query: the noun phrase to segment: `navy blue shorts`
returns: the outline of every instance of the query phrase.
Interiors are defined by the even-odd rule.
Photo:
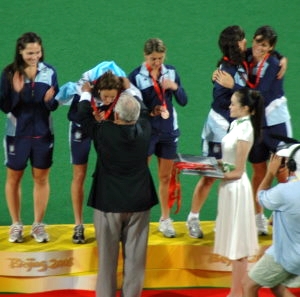
[[[152,134],[149,148],[148,153],[149,157],[150,156],[154,154],[158,157],[160,158],[167,159],[171,160],[176,158],[177,156],[177,152],[178,136],[174,137],[173,135],[159,133],[157,134]]]
[[[291,128],[288,123],[283,123],[276,125],[262,128],[262,135],[261,140],[253,145],[249,154],[248,160],[252,163],[259,163],[267,161],[270,157],[270,154],[277,151],[278,145],[282,144],[281,140],[275,138],[276,135],[287,137],[291,137]]]
[[[51,167],[53,160],[53,153],[54,139],[53,135],[49,135],[51,136],[34,138],[30,137],[21,137],[5,136],[5,148],[6,166],[11,169],[16,170],[24,170],[26,167],[29,159],[32,167],[40,169],[47,169]]]
[[[71,163],[74,165],[80,165],[87,164],[90,150],[91,146],[91,140],[89,136],[84,135],[80,127],[77,127],[73,126],[70,131],[70,135],[69,139],[70,141],[71,159]]]

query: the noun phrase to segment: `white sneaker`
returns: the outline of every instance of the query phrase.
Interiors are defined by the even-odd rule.
[[[9,242],[14,243],[20,243],[24,241],[23,234],[23,227],[22,223],[18,223],[20,222],[16,223],[15,223],[10,226],[9,238]]]
[[[31,236],[35,238],[36,241],[40,243],[44,242],[48,242],[49,240],[49,236],[47,232],[45,230],[45,224],[41,223],[35,223],[32,225]]]
[[[168,218],[169,219],[161,220],[159,222],[159,231],[162,232],[165,237],[170,238],[174,238],[176,235],[175,231],[173,226],[172,219]]]
[[[269,234],[268,229],[268,221],[264,214],[263,213],[260,213],[256,214],[256,224],[258,235],[267,235]]]
[[[200,224],[198,219],[196,218],[192,218],[186,222],[187,227],[189,232],[189,236],[193,238],[203,238],[203,233],[200,227]]]

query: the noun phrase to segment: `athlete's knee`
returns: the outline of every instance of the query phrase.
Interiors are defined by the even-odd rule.
[[[170,174],[161,174],[160,173],[159,178],[160,183],[164,184],[168,184],[170,182],[171,176]]]
[[[84,182],[86,176],[85,172],[77,172],[73,174],[73,182],[77,183],[81,183],[80,184]]]
[[[32,174],[34,182],[35,183],[40,185],[44,185],[48,183],[49,181],[49,171],[48,169],[44,170],[38,169],[33,169],[33,173]]]

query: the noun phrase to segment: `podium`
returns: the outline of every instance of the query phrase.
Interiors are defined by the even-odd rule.
[[[93,224],[85,224],[86,244],[73,244],[71,240],[73,232],[73,225],[48,225],[47,229],[51,240],[47,243],[37,243],[30,235],[30,226],[24,226],[25,239],[23,243],[8,243],[8,226],[0,226],[0,292],[31,293],[65,289],[94,290],[97,272],[97,250]],[[231,266],[230,262],[213,254],[214,228],[214,221],[200,222],[204,233],[204,239],[194,239],[189,237],[185,222],[173,222],[177,234],[176,238],[165,238],[158,230],[158,223],[151,222],[150,227],[144,288],[219,287],[229,287],[231,278]],[[272,239],[271,234],[260,238],[260,249],[257,257],[249,260],[249,268],[270,244]],[[118,283],[120,287],[122,280],[122,259],[120,250],[118,269]]]

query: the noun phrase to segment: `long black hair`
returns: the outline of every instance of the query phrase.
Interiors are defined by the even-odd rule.
[[[239,47],[238,42],[243,40],[245,37],[245,33],[243,29],[239,26],[238,25],[234,25],[232,26],[226,27],[220,34],[218,42],[219,47],[223,55],[221,59],[218,61],[217,66],[225,62],[226,63],[227,61],[223,59],[226,57],[230,60],[227,62],[236,65],[241,65],[245,58],[245,54]]]
[[[42,40],[40,36],[33,32],[29,32],[25,33],[17,39],[16,43],[14,59],[12,63],[7,66],[4,70],[7,74],[10,79],[12,79],[13,74],[18,71],[19,73],[24,74],[25,63],[21,54],[20,53],[21,50],[24,50],[29,43],[38,43],[41,47],[42,54],[40,60],[41,61],[45,60],[44,59],[44,51],[42,43]]]
[[[254,131],[254,137],[255,141],[259,139],[261,136],[262,121],[264,114],[264,101],[262,96],[260,92],[256,90],[253,90],[245,87],[238,90],[234,93],[238,99],[241,106],[249,106],[250,118]]]

